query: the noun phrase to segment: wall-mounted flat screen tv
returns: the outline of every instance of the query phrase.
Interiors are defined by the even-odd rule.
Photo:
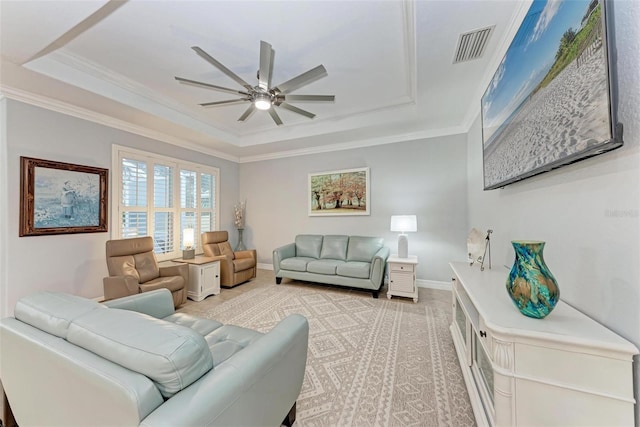
[[[611,56],[613,47],[607,33],[611,26],[606,14],[607,0],[534,0],[526,16],[482,98],[481,109],[485,190],[498,188],[549,170],[611,150],[622,145],[622,128],[616,118],[615,73]]]

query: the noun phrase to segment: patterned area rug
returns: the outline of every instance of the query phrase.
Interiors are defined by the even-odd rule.
[[[475,422],[448,327],[447,314],[441,309],[431,307],[422,299],[418,304],[398,299],[373,299],[369,293],[350,292],[324,287],[283,284],[257,288],[242,294],[204,312],[200,311],[197,304],[189,305],[181,310],[205,317],[266,332],[290,313],[299,313],[307,317],[310,325],[310,336],[307,365],[303,386],[297,405],[297,426],[474,426]]]

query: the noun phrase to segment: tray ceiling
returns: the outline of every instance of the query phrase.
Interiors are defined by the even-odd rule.
[[[133,0],[122,2],[53,0],[44,2],[4,1],[0,3],[1,90],[6,96],[56,109],[114,126],[240,161],[465,132],[479,111],[479,100],[529,2],[479,1],[155,1]],[[198,46],[248,82],[257,85],[260,40],[269,42],[275,51],[272,83],[278,84],[323,63],[329,75],[292,93],[336,95],[335,103],[301,102],[293,104],[317,115],[313,120],[281,109],[277,110],[285,125],[277,127],[266,112],[257,111],[245,122],[236,121],[247,108],[247,104],[203,108],[199,103],[231,99],[235,96],[177,83],[174,75],[236,89],[242,87],[194,53],[190,46]],[[481,58],[454,64],[454,56],[460,34],[488,27],[494,27]]]

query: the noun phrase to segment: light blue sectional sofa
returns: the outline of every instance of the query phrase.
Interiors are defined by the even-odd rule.
[[[303,316],[294,314],[284,319],[266,334],[175,311],[171,291],[161,289],[113,300],[105,304],[63,293],[40,292],[23,298],[16,304],[14,316],[0,320],[0,377],[17,422],[22,426],[269,426],[291,425],[295,418],[295,403],[301,389],[305,370],[308,341],[308,323]]]
[[[377,237],[334,235],[298,235],[293,243],[278,248],[273,251],[273,264],[277,285],[284,278],[341,286],[371,291],[374,298],[377,298],[384,279],[386,262],[390,252],[389,248],[384,246],[384,239]]]

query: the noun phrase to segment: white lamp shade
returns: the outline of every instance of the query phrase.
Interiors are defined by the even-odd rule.
[[[194,247],[194,229],[192,228],[188,228],[183,230],[183,243],[185,248],[189,248],[190,249]]]
[[[407,232],[417,232],[417,219],[416,215],[393,215],[391,218],[390,230],[392,231],[404,233]]]

